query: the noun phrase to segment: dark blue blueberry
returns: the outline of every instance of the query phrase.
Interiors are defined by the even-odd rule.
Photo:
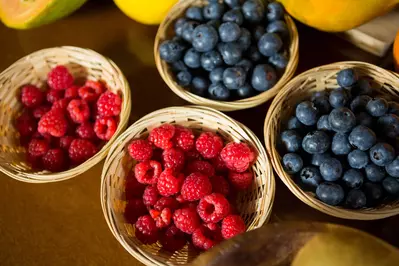
[[[391,101],[392,102],[388,102],[389,107],[388,112],[389,113],[395,114],[395,115],[399,116],[399,104],[395,102]]]
[[[246,72],[243,68],[239,67],[229,67],[231,68],[226,68],[226,69],[223,74],[223,82],[225,86],[229,89],[234,90],[236,90],[244,85],[246,80]]]
[[[357,74],[354,69],[348,68],[350,69],[345,69],[338,72],[337,76],[337,80],[338,84],[342,87],[351,87],[357,82],[358,78]]]
[[[287,128],[290,129],[302,129],[304,128],[304,124],[301,123],[297,117],[293,116],[288,120],[287,124]]]
[[[317,188],[323,180],[320,173],[319,169],[315,167],[310,166],[308,167],[304,167],[300,173],[300,179],[303,184],[308,188],[312,189],[313,190]]]
[[[217,2],[209,3],[209,4],[203,8],[203,15],[205,19],[210,20],[217,20],[221,19],[225,11],[225,5]]]
[[[213,50],[216,46],[219,40],[218,34],[216,30],[211,26],[206,24],[202,24],[195,28],[195,29],[192,36],[192,44],[193,48],[200,52],[207,52]]]
[[[376,142],[377,138],[375,133],[369,128],[365,126],[361,125],[354,127],[349,136],[349,141],[351,145],[360,150],[365,151],[369,150]]]
[[[218,31],[219,31],[220,40],[223,42],[232,42],[236,41],[240,38],[241,34],[241,28],[236,23],[232,22],[226,22],[221,24]]]
[[[300,122],[308,126],[316,125],[317,122],[319,117],[319,113],[317,108],[316,107],[313,102],[308,101],[304,101],[304,102],[299,103],[296,108],[296,116]]]
[[[363,185],[364,177],[361,171],[354,169],[348,169],[344,174],[342,179],[347,188],[359,188]]]
[[[387,177],[382,181],[382,185],[384,189],[389,195],[397,197],[398,195],[399,197],[399,181],[396,179],[392,177]]]
[[[366,106],[366,109],[369,114],[375,117],[379,117],[385,114],[388,110],[388,103],[385,99],[381,98],[375,98],[371,100],[370,100]]]
[[[311,158],[311,164],[315,166],[319,166],[318,167],[326,160],[332,158],[330,153],[324,153],[320,154],[313,154]]]
[[[253,65],[251,61],[247,59],[243,59],[235,65],[238,67],[242,67],[246,72],[249,72],[253,67]]]
[[[386,175],[385,169],[372,163],[365,167],[365,171],[366,177],[369,181],[374,182],[381,182],[384,178]]]
[[[323,202],[327,204],[332,206],[336,206],[340,204],[344,199],[344,197],[345,197],[343,188],[339,185],[334,183],[328,182],[324,182],[317,187],[316,192],[317,198],[321,200]]]
[[[191,48],[185,53],[184,58],[184,63],[190,68],[199,68],[201,65],[201,53],[197,52],[195,49]]]
[[[227,65],[234,65],[238,63],[242,58],[242,51],[239,44],[233,42],[231,43],[221,43],[218,45],[218,49],[224,61]]]
[[[379,126],[377,127],[381,134],[389,137],[390,138],[395,138],[399,136],[399,118],[397,115],[393,114],[386,114],[378,118],[377,125]]]
[[[319,92],[316,92],[312,94],[311,100],[314,104],[321,114],[326,114],[330,112],[331,108],[329,101],[329,97],[328,93],[327,93],[323,91]]]
[[[395,151],[393,147],[389,144],[387,143],[382,143],[380,142],[375,145],[371,148],[369,152],[371,161],[375,164],[379,166],[385,166],[392,162],[394,160],[395,156]]]
[[[368,80],[360,78],[354,86],[353,86],[352,90],[351,90],[354,95],[370,95],[372,92],[372,88],[370,83]]]
[[[283,45],[283,43],[281,39],[277,34],[273,33],[265,33],[261,38],[258,43],[258,48],[261,54],[267,57],[273,56],[274,55],[279,52]]]
[[[302,138],[299,134],[299,133],[294,130],[286,130],[281,133],[281,141],[287,152],[296,152],[301,149]]]
[[[283,156],[283,166],[285,171],[290,174],[293,174],[297,173],[302,169],[303,165],[303,161],[300,155],[299,155],[295,153],[288,153]]]
[[[204,20],[203,13],[203,9],[201,7],[195,6],[191,6],[193,7],[189,7],[186,11],[186,18],[191,20],[195,20],[200,22]]]
[[[219,20],[209,20],[206,24],[211,26],[216,30],[218,30],[221,24],[221,21]]]
[[[363,190],[365,193],[367,200],[367,205],[370,206],[375,206],[382,198],[384,194],[384,192],[382,186],[379,184],[368,182],[366,182],[363,186]]]
[[[317,129],[320,130],[324,130],[328,131],[331,130],[330,123],[329,125],[328,115],[324,115],[320,117],[317,123]]]
[[[250,46],[247,52],[247,55],[250,60],[255,63],[261,60],[262,58],[262,54],[261,54],[256,46]]]
[[[259,41],[262,36],[266,33],[266,29],[262,26],[261,25],[258,25],[254,26],[252,30],[252,34],[253,38],[257,41]]]
[[[369,161],[369,157],[367,153],[358,149],[357,149],[350,152],[347,157],[348,162],[351,167],[355,169],[360,169],[364,168],[368,165]]]
[[[187,21],[187,22],[183,24],[182,31],[182,35],[181,37],[186,41],[190,43],[192,42],[192,36],[195,29],[199,24],[198,22],[194,21]]]
[[[345,204],[346,204],[349,208],[356,209],[362,208],[366,206],[367,202],[366,196],[364,192],[358,189],[353,189],[351,190],[350,190],[346,198]]]
[[[289,59],[283,54],[278,53],[274,55],[270,57],[269,57],[268,61],[278,69],[285,69],[287,67]]]
[[[307,153],[312,154],[321,153],[325,153],[330,147],[330,143],[331,141],[328,135],[323,131],[320,131],[316,130],[318,131],[309,132],[303,139],[302,143],[302,147]]]
[[[284,8],[282,4],[278,2],[272,2],[268,4],[267,9],[268,9],[267,18],[270,21],[279,20],[283,18],[284,14]]]
[[[205,96],[207,92],[209,85],[209,80],[203,77],[194,77],[192,81],[192,87],[191,92],[192,92],[197,95],[201,96]]]
[[[281,20],[277,20],[272,22],[267,26],[266,31],[269,33],[277,33],[281,35],[282,36],[287,36],[288,34],[288,29],[286,24],[285,21]]]
[[[208,92],[210,96],[211,99],[218,100],[225,100],[229,99],[230,95],[230,90],[225,87],[222,83],[217,83],[215,84],[211,84],[209,87]]]
[[[356,124],[356,120],[355,116],[350,109],[349,109],[345,107],[341,107],[339,108],[333,109],[329,115],[329,119],[330,125],[332,130],[337,132],[344,133],[351,131],[352,129]]]
[[[398,178],[399,178],[399,157],[396,157],[391,163],[385,166],[385,169],[388,174],[393,177]]]
[[[264,6],[262,2],[258,0],[248,0],[243,4],[242,9],[242,11],[245,19],[249,21],[250,22],[260,22],[262,21],[264,16],[265,10]]]
[[[208,71],[212,71],[222,65],[223,65],[223,59],[219,52],[215,50],[213,50],[202,54],[201,59],[200,58],[202,68]]]
[[[343,107],[348,104],[349,100],[349,99],[348,95],[345,90],[341,88],[337,88],[339,89],[332,90],[329,96],[329,100],[330,104],[333,108],[336,108]]]
[[[190,84],[192,80],[192,75],[187,71],[182,71],[178,73],[176,77],[177,77],[177,83],[182,86],[186,86],[190,85]]]
[[[188,71],[188,69],[185,63],[181,60],[178,61],[173,63],[171,63],[171,67],[173,72],[177,73],[181,71]]]
[[[244,20],[243,13],[242,15],[241,9],[237,8],[235,9],[230,10],[223,15],[223,22],[232,22],[236,23],[236,24],[241,26],[243,24]]]
[[[373,127],[373,118],[367,113],[365,112],[361,112],[356,114],[356,122],[358,125],[362,125],[370,128]]]
[[[239,7],[242,3],[244,1],[240,0],[224,0],[224,3],[230,7],[230,8],[234,8]]]
[[[277,80],[277,75],[275,70],[270,65],[266,64],[260,64],[262,65],[257,65],[254,69],[252,74],[251,83],[254,89],[261,92],[266,91],[270,89],[276,84]]]
[[[237,42],[243,51],[244,51],[248,50],[251,45],[252,41],[251,40],[251,33],[245,28],[241,28],[241,35]]]
[[[238,97],[243,98],[247,98],[251,97],[255,95],[255,91],[250,84],[246,83],[244,85],[237,90],[237,93]]]
[[[324,180],[329,181],[336,181],[341,178],[343,172],[343,168],[341,163],[338,159],[334,158],[328,158],[330,159],[325,159],[320,166],[320,172]]]
[[[350,153],[352,149],[352,148],[349,142],[348,137],[346,134],[342,133],[336,133],[333,138],[331,146],[332,152],[336,155],[346,155]]]
[[[215,84],[223,81],[223,75],[225,68],[221,67],[220,67],[213,70],[209,73],[209,78],[212,83]]]
[[[185,49],[185,47],[178,42],[174,41],[168,40],[162,43],[159,48],[160,57],[165,61],[169,63],[173,63],[179,61],[183,56]]]
[[[184,18],[180,18],[178,19],[177,19],[174,25],[175,34],[180,37],[182,37],[183,29],[184,24],[188,21]]]
[[[366,107],[369,101],[373,99],[370,96],[366,95],[361,95],[355,97],[350,104],[350,108],[354,113],[364,111],[366,110]]]

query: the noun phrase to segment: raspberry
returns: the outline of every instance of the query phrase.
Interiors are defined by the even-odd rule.
[[[78,94],[82,100],[89,102],[96,102],[98,98],[99,98],[101,93],[97,93],[95,89],[87,86],[84,86],[78,89]]]
[[[144,161],[146,162],[141,162],[136,165],[135,168],[135,176],[138,181],[139,182],[143,184],[155,184],[160,176],[162,172],[162,168],[160,163],[156,161]]]
[[[134,159],[138,161],[143,161],[150,160],[153,154],[153,150],[151,145],[148,141],[144,140],[134,140],[129,144],[128,149],[128,151],[131,157]]]
[[[162,245],[163,249],[172,252],[182,249],[185,246],[186,242],[185,234],[174,225],[172,225],[167,229],[163,235],[161,235],[160,242]]]
[[[43,165],[44,169],[54,172],[59,172],[64,170],[68,168],[67,159],[67,157],[65,153],[62,149],[58,148],[54,149],[51,149],[44,155],[42,159],[43,161]]]
[[[173,211],[178,208],[179,204],[177,200],[175,198],[171,197],[163,197],[159,199],[154,206],[154,209],[160,211],[161,211],[166,208],[168,208],[172,211]]]
[[[175,175],[172,169],[165,169],[161,174],[158,180],[157,187],[159,191],[159,193],[163,196],[170,196],[178,193],[179,192],[181,187],[184,180],[184,175],[182,174],[177,174]]]
[[[230,215],[223,219],[221,232],[224,239],[229,239],[237,235],[245,232],[246,230],[246,226],[244,222],[240,216],[238,215]]]
[[[128,200],[134,198],[138,198],[138,197],[142,198],[144,191],[146,187],[142,184],[138,182],[134,175],[134,171],[131,171],[129,175],[126,180],[125,187],[125,198]]]
[[[39,106],[43,103],[45,99],[45,95],[40,89],[35,86],[31,85],[27,85],[22,88],[21,99],[21,101],[23,105],[29,108],[34,108]]]
[[[125,207],[124,215],[126,222],[130,223],[131,224],[135,224],[140,216],[147,214],[147,209],[144,204],[142,200],[143,199],[135,198],[131,198],[127,203]]]
[[[225,196],[228,196],[230,191],[229,184],[227,180],[222,176],[214,175],[216,176],[211,177],[210,179],[212,186],[213,192],[215,193],[219,193]]]
[[[136,228],[135,235],[143,244],[153,244],[157,242],[158,238],[158,230],[154,221],[151,217],[150,215],[145,215],[140,217],[139,217],[135,225]]]
[[[31,114],[27,111],[24,111],[16,120],[16,128],[19,133],[22,137],[29,137],[33,135],[36,130],[37,126],[37,124],[35,120]]]
[[[160,196],[159,197],[159,193],[156,187],[154,186],[147,186],[145,190],[144,189],[143,197],[143,201],[146,206],[154,206],[157,202]]]
[[[96,138],[96,135],[94,131],[93,126],[90,122],[85,122],[81,124],[76,128],[76,133],[79,138],[92,140]]]
[[[161,211],[155,210],[150,210],[150,214],[151,216],[154,220],[158,228],[164,228],[170,225],[171,223],[172,215],[172,211],[168,208],[166,208]]]
[[[106,117],[117,116],[120,114],[121,110],[122,100],[120,96],[109,91],[107,91],[100,96],[97,102],[97,110],[99,115],[103,117]]]
[[[43,139],[32,139],[29,144],[28,149],[29,156],[30,155],[34,157],[39,157],[44,156],[47,152],[49,150],[50,146],[48,141]]]
[[[195,150],[191,150],[187,152],[186,152],[185,156],[186,156],[187,161],[200,160],[202,159],[201,155],[198,151],[194,149]]]
[[[51,88],[57,90],[63,90],[72,86],[74,81],[73,77],[65,66],[59,65],[54,68],[49,72],[48,76],[48,80],[47,82],[50,87]]]
[[[227,168],[224,161],[223,160],[220,155],[212,159],[212,163],[214,167],[217,172],[223,172],[227,171]]]
[[[56,109],[60,109],[60,110],[64,111],[66,110],[69,103],[70,102],[69,99],[63,99],[59,100],[53,103],[52,110]]]
[[[44,134],[48,133],[49,134],[55,137],[61,137],[65,135],[67,131],[68,127],[68,123],[63,113],[59,109],[55,109],[48,112],[44,115],[42,117],[39,122],[38,127],[38,129],[39,133]]]
[[[64,98],[66,99],[70,99],[69,100],[75,99],[79,97],[78,91],[79,87],[77,86],[73,86],[68,88],[65,90]]]
[[[175,133],[175,127],[169,124],[165,124],[153,129],[149,134],[148,140],[154,145],[159,148],[164,149],[172,148],[173,144],[172,139]]]
[[[68,150],[71,144],[74,139],[74,137],[70,136],[64,136],[60,138],[59,143],[59,147],[63,149]]]
[[[192,241],[194,246],[198,248],[203,250],[207,250],[211,248],[220,242],[221,242],[221,240],[217,233],[212,232],[209,228],[203,225],[202,225],[194,231],[192,235]]]
[[[206,159],[210,159],[214,158],[219,154],[223,147],[223,140],[218,136],[214,133],[210,132],[203,132],[198,138],[195,143],[197,151]]]
[[[163,163],[163,165],[165,169],[171,169],[175,172],[179,172],[183,169],[185,161],[185,156],[184,151],[178,148],[171,148],[166,150],[162,153]]]
[[[199,200],[212,192],[212,186],[208,177],[205,175],[198,172],[195,172],[186,177],[182,186],[181,190],[181,194],[185,200],[190,201],[194,201]]]
[[[174,224],[175,224],[177,228],[184,232],[188,234],[192,234],[201,224],[200,219],[195,209],[196,208],[183,208],[175,211],[173,215]]]
[[[186,174],[188,175],[195,172],[199,172],[209,177],[213,176],[215,174],[215,170],[214,168],[209,162],[205,161],[196,160],[189,163],[186,168]]]
[[[176,198],[177,202],[181,203],[185,203],[188,201],[185,200],[181,194],[179,195],[177,195]]]
[[[228,178],[230,182],[236,189],[240,190],[244,190],[248,189],[251,185],[253,181],[253,176],[252,172],[248,171],[247,172],[239,173],[231,171],[229,171]]]
[[[27,161],[30,165],[32,169],[42,170],[43,169],[42,162],[42,157],[37,157],[33,156],[28,153],[27,152],[26,159]]]
[[[95,89],[93,90],[97,93],[95,94],[101,95],[105,90],[106,89],[103,84],[99,81],[87,80],[85,84],[85,86],[90,88]]]
[[[39,119],[49,111],[50,111],[51,107],[52,106],[47,105],[44,105],[36,107],[33,111],[33,116],[37,119]]]
[[[49,103],[53,103],[57,101],[62,99],[64,95],[64,91],[53,90],[49,90],[46,95],[46,98]]]
[[[256,156],[255,154],[247,144],[243,143],[235,143],[233,142],[226,145],[221,152],[221,158],[225,163],[228,169],[238,172],[244,172],[252,165],[255,160]]]
[[[195,141],[195,137],[191,129],[186,128],[181,126],[176,126],[175,128],[175,132],[173,140],[174,144],[175,142],[176,147],[180,148],[184,151],[189,151],[193,149],[194,147]]]
[[[230,210],[230,204],[226,198],[221,194],[215,193],[211,193],[213,194],[208,195],[201,199],[197,207],[197,211],[202,220],[207,223],[217,223],[229,214]]]
[[[97,153],[97,147],[92,143],[88,140],[80,139],[76,139],[72,141],[68,151],[69,151],[69,156],[72,161],[78,164],[82,163],[87,160],[89,159]]]
[[[90,119],[90,109],[88,105],[85,101],[75,99],[75,100],[70,101],[67,107],[67,110],[72,120],[76,123],[82,123]]]
[[[102,140],[106,140],[106,141],[110,140],[115,133],[117,129],[117,123],[114,118],[110,117],[104,117],[106,118],[101,118],[96,120],[94,126],[94,130],[98,138]]]

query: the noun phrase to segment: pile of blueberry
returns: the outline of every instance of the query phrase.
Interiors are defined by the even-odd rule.
[[[399,104],[374,94],[370,81],[365,78],[359,78],[354,69],[344,69],[337,74],[337,81],[340,87],[331,91],[314,92],[310,100],[300,102],[296,107],[295,114],[288,121],[286,130],[281,133],[281,140],[283,157],[282,162],[286,172],[293,175],[293,177],[303,189],[315,192],[318,199],[330,205],[356,209],[366,207],[372,207],[382,203],[398,199],[399,195]]]
[[[177,83],[197,95],[217,100],[231,100],[247,98],[270,89],[275,85],[288,63],[287,53],[284,46],[289,40],[289,34],[287,26],[284,20],[284,8],[280,3],[271,2],[266,7],[263,0],[226,0],[222,1],[214,0],[209,0],[205,7],[193,6],[187,9],[184,17],[177,20],[174,26],[176,36],[171,40],[164,41],[159,48],[160,57],[169,64],[175,74]]]

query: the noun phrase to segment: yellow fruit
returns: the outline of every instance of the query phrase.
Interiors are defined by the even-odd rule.
[[[323,31],[336,32],[345,31],[356,27],[367,22],[372,19],[385,13],[392,9],[395,5],[399,3],[399,0],[277,0],[282,3],[289,14],[298,20],[305,24]]]
[[[133,19],[141,23],[151,25],[156,25],[161,23],[164,18],[167,14],[169,10],[174,4],[178,2],[178,0],[114,0],[115,4],[128,16]]]
[[[396,72],[398,72],[399,74],[399,32],[398,30],[394,44],[393,51],[395,67]]]

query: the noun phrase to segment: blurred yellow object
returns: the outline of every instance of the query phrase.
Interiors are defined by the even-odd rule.
[[[151,25],[157,25],[161,23],[164,18],[167,14],[169,10],[174,4],[178,2],[178,0],[114,0],[115,4],[128,16],[133,19],[141,23]]]
[[[399,32],[398,30],[396,37],[393,48],[393,52],[395,67],[396,72],[398,72],[399,74]]]

